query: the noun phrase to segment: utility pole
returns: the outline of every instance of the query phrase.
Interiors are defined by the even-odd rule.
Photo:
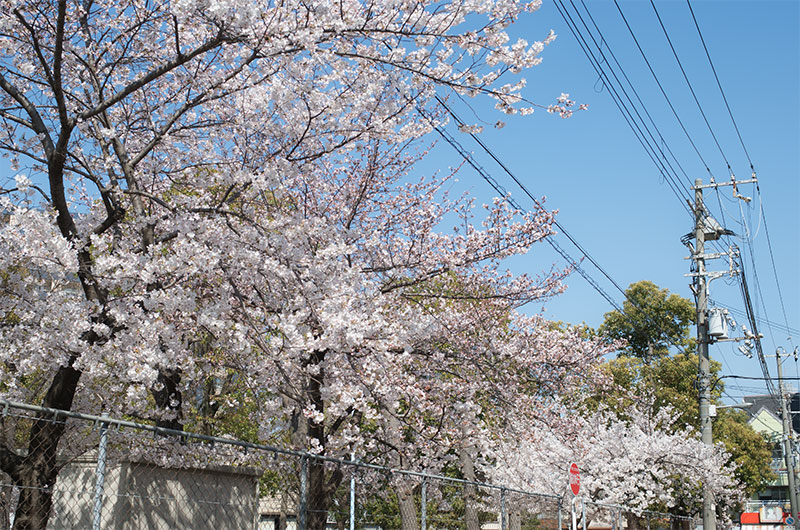
[[[696,244],[694,254],[694,259],[697,266],[696,276],[697,330],[697,338],[699,365],[698,385],[701,438],[702,442],[708,445],[713,445],[712,420],[709,411],[711,393],[710,388],[710,363],[709,356],[707,279],[706,275],[704,250],[705,236],[705,216],[704,212],[702,179],[695,179],[695,200],[694,209],[696,225],[695,230]],[[704,530],[716,530],[716,523],[714,501],[712,493],[708,485],[704,483],[703,490],[703,512],[702,517]]]
[[[709,273],[706,269],[706,259],[713,259],[721,257],[727,253],[705,254],[705,240],[716,240],[723,235],[731,235],[732,232],[719,225],[706,211],[703,200],[703,189],[731,186],[734,198],[748,202],[752,199],[739,193],[738,185],[758,182],[754,172],[751,179],[738,181],[732,173],[730,182],[717,182],[712,178],[710,184],[704,185],[701,179],[696,179],[693,188],[695,192],[695,201],[693,207],[695,218],[695,229],[694,234],[696,241],[694,249],[688,242],[688,238],[685,242],[692,251],[691,259],[695,261],[696,271],[688,275],[696,278],[693,287],[696,298],[697,343],[699,360],[698,383],[701,441],[709,446],[713,445],[711,403],[709,344],[712,339],[709,332],[708,287],[709,280],[739,273],[733,266],[733,249],[729,249],[730,270],[726,272],[719,271]],[[708,485],[703,485],[703,530],[716,530],[716,521],[713,495]],[[717,336],[715,340],[741,340],[722,338]]]
[[[790,502],[792,516],[795,521],[795,528],[799,527],[798,518],[798,502],[795,477],[794,460],[790,435],[792,431],[792,428],[786,402],[786,397],[784,391],[782,375],[782,365],[781,354],[784,348],[778,347],[776,351],[778,382],[778,389],[780,396],[780,401],[783,430],[783,447],[785,462],[787,467],[788,483]]]

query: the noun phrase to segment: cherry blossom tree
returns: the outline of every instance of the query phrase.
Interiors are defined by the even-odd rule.
[[[662,511],[679,506],[697,514],[701,507],[703,485],[711,487],[722,519],[726,517],[730,508],[743,501],[743,486],[734,479],[727,454],[721,444],[713,447],[703,444],[692,427],[675,425],[678,415],[666,406],[654,414],[647,406],[632,406],[627,411],[628,420],[622,421],[613,413],[602,410],[586,416],[571,415],[565,422],[569,426],[560,430],[537,428],[527,439],[513,440],[494,454],[497,458],[489,472],[496,480],[522,488],[562,495],[567,491],[567,471],[571,462],[578,463],[581,473],[581,489],[589,500],[601,503],[626,506],[635,514],[650,510]]]
[[[322,452],[366,443],[359,437],[358,422],[400,415],[404,397],[417,395],[409,374],[427,358],[451,365],[455,354],[437,347],[457,334],[457,318],[469,316],[466,306],[452,312],[452,300],[504,300],[505,308],[557,293],[560,272],[516,279],[499,269],[500,259],[524,251],[550,232],[550,213],[519,214],[499,200],[474,220],[469,199],[447,199],[442,180],[409,180],[408,146],[432,128],[418,110],[425,107],[436,119],[435,90],[493,97],[500,112],[529,113],[533,108],[519,96],[524,83],[516,74],[537,62],[551,35],[536,43],[508,42],[506,26],[538,4],[500,1],[297,2],[179,1],[168,3],[47,0],[2,1],[0,12],[0,149],[19,173],[0,193],[6,223],[1,232],[3,395],[61,409],[100,408],[152,417],[162,426],[181,427],[184,396],[192,383],[232,370],[247,375],[266,432],[282,422],[293,427],[298,445]],[[21,489],[15,528],[44,528],[47,520],[63,424],[35,420],[23,451],[0,447],[0,467]],[[532,336],[523,332],[520,338],[495,337],[498,355],[516,355]],[[442,235],[438,227],[452,214],[464,221],[461,232]],[[460,287],[442,295],[435,279],[456,276]],[[310,485],[325,493],[323,469],[313,469]],[[568,115],[570,102],[563,98],[548,110]],[[481,320],[463,318],[464,329],[479,330]],[[401,397],[392,387],[411,384]],[[476,361],[490,350],[469,352]]]
[[[540,318],[525,318],[512,312],[515,305],[534,299],[541,300],[559,291],[560,272],[536,278],[511,276],[499,268],[503,258],[522,251],[549,233],[550,214],[542,211],[523,217],[500,199],[487,208],[480,230],[470,218],[472,208],[461,199],[437,198],[442,181],[409,185],[395,174],[379,176],[370,171],[352,195],[341,192],[335,212],[346,220],[344,230],[337,229],[337,221],[323,214],[309,216],[308,186],[298,185],[268,193],[269,201],[258,205],[260,216],[239,212],[247,194],[237,197],[237,217],[225,220],[233,232],[222,242],[214,233],[193,235],[206,259],[218,260],[226,276],[223,286],[216,281],[213,305],[223,289],[237,317],[209,330],[228,363],[251,375],[254,387],[272,390],[271,399],[262,399],[259,414],[271,430],[292,432],[296,447],[324,454],[382,454],[437,471],[466,438],[479,445],[493,426],[478,419],[488,412],[496,413],[493,423],[501,426],[511,414],[543,415],[555,394],[573,381],[586,381],[596,360],[608,349],[577,334],[555,329]],[[326,478],[323,465],[310,465],[309,497],[314,502],[311,525],[323,524],[327,503],[342,477],[335,472]],[[329,178],[343,178],[332,189],[345,189],[362,174],[353,165],[314,177],[319,190]],[[447,214],[462,211],[464,232],[447,235],[437,231]],[[211,267],[202,267],[197,287],[189,290],[195,301],[192,310],[198,312],[196,293],[217,276]],[[239,248],[253,249],[232,259],[230,253]],[[351,202],[363,215],[347,208]]]

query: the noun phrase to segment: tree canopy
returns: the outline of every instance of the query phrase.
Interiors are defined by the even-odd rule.
[[[591,410],[600,406],[610,407],[621,417],[626,417],[627,411],[637,403],[647,402],[654,412],[669,407],[677,416],[676,425],[699,430],[699,402],[696,384],[699,362],[698,357],[694,352],[694,339],[689,338],[690,326],[694,321],[693,304],[688,300],[658,287],[651,282],[643,281],[631,285],[625,292],[636,302],[636,307],[626,301],[625,314],[614,311],[606,314],[604,322],[598,332],[610,339],[626,341],[617,358],[609,361],[604,368],[613,384],[603,393],[587,400]],[[751,495],[765,486],[773,477],[770,467],[772,450],[764,437],[749,427],[746,414],[722,410],[713,423],[714,441],[723,443],[728,453],[727,465],[735,468],[734,474],[744,486],[747,494]],[[722,365],[712,359],[710,365],[711,378],[718,381],[712,389],[712,403],[720,406],[725,384],[717,378]],[[682,351],[670,355],[669,348],[675,345],[682,347]],[[664,330],[656,328],[657,323],[665,323]]]
[[[672,347],[689,352],[694,351],[694,343],[689,334],[689,327],[695,320],[695,308],[692,302],[674,293],[670,294],[669,290],[660,288],[652,282],[644,280],[631,284],[625,291],[626,296],[622,312],[615,310],[605,314],[604,321],[599,329],[599,333],[611,339],[626,341],[626,347],[621,350],[621,354],[640,358],[647,361],[668,355]]]
[[[18,173],[0,189],[0,270],[2,274],[0,353],[3,396],[60,409],[130,414],[172,428],[226,429],[252,439],[280,436],[296,448],[332,455],[353,450],[379,458],[416,458],[421,467],[437,469],[447,451],[476,436],[488,444],[499,435],[482,422],[484,405],[505,398],[516,410],[547,417],[556,391],[586,379],[606,349],[599,341],[552,329],[540,318],[516,314],[518,305],[558,294],[564,272],[555,270],[536,276],[508,274],[503,259],[526,252],[552,233],[553,214],[542,207],[521,213],[502,197],[476,208],[471,198],[448,195],[452,174],[423,175],[415,164],[426,154],[426,135],[445,121],[439,98],[487,97],[502,114],[530,114],[534,107],[522,97],[524,69],[536,66],[554,35],[544,31],[539,41],[510,40],[508,25],[538,5],[513,1],[269,2],[1,0],[0,8],[0,149]],[[21,491],[16,528],[45,528],[64,425],[41,420],[28,433],[0,446],[0,468]],[[309,526],[322,528],[337,476],[312,463],[308,486],[316,503]],[[545,108],[567,116],[573,103],[564,96]],[[214,412],[234,409],[238,415],[221,422]]]

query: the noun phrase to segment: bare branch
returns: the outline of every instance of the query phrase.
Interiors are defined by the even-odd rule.
[[[4,91],[21,105],[28,115],[31,121],[31,129],[40,137],[46,155],[48,159],[52,158],[55,148],[52,139],[46,126],[34,104],[0,73],[0,88]]]
[[[8,112],[4,110],[0,110],[0,116],[1,116],[9,120],[24,126],[30,129],[33,129],[33,125],[31,122],[18,117],[15,115]]]
[[[215,38],[209,41],[186,54],[179,55],[174,59],[165,63],[158,67],[153,69],[129,84],[119,91],[92,109],[87,110],[77,117],[81,120],[85,120],[103,112],[115,104],[121,101],[134,92],[167,73],[201,55],[225,43],[234,42],[238,39],[227,37],[221,30]]]
[[[31,38],[31,43],[43,69],[48,82],[52,86],[54,86],[54,79],[48,63],[43,54],[37,35],[35,28],[27,21],[18,9],[14,9],[13,12],[18,20],[28,32]]]
[[[167,209],[174,212],[174,208],[160,198],[149,193],[138,190],[124,190],[124,194],[143,197],[149,199]]]

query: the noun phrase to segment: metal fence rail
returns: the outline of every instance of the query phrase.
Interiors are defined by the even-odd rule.
[[[56,457],[58,472],[51,482],[37,486],[0,472],[0,528],[85,529],[334,530],[427,530],[432,529],[507,530],[566,529],[573,525],[572,499],[485,483],[359,462],[353,457],[335,458],[249,442],[169,429],[115,418],[45,408],[0,399],[2,435],[20,458],[27,456],[27,435],[37,423],[50,422],[65,429]],[[608,530],[694,527],[692,518],[656,513],[635,513],[624,507],[580,500],[574,515],[576,527]],[[21,519],[31,516],[23,504],[33,498],[48,498],[47,513],[35,525]]]

